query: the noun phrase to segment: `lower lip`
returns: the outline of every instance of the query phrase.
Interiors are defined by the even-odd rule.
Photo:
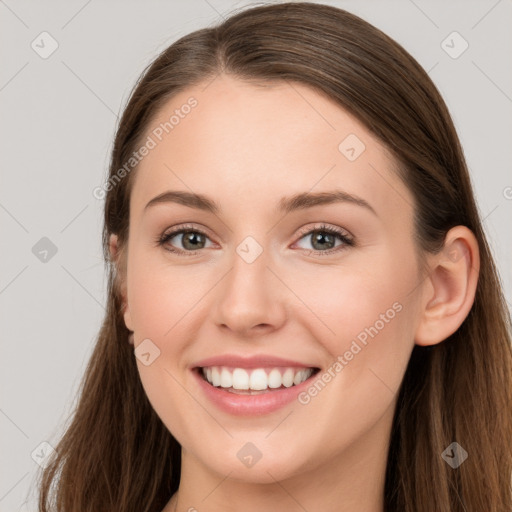
[[[315,377],[316,373],[300,384],[286,388],[277,389],[269,392],[256,395],[248,395],[238,394],[227,391],[219,387],[215,387],[207,382],[200,374],[200,370],[194,369],[192,372],[200,387],[208,398],[219,408],[228,413],[236,415],[258,415],[267,414],[277,410],[296,400],[299,393],[307,388]]]

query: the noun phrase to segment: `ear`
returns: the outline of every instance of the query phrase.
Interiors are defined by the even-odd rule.
[[[464,226],[455,226],[446,235],[443,250],[433,257],[432,268],[424,287],[424,293],[420,320],[415,337],[415,344],[422,346],[427,346],[440,343],[456,331],[466,318],[473,304],[479,275],[480,261],[478,243],[472,231]]]
[[[116,270],[116,279],[118,283],[123,304],[122,309],[125,324],[128,330],[133,331],[131,315],[130,312],[127,298],[126,283],[126,275],[122,275],[126,273],[126,265],[121,260],[126,256],[121,254],[118,242],[118,236],[115,234],[111,234],[109,238],[109,250],[111,259],[114,263]],[[133,340],[132,336],[129,340]]]

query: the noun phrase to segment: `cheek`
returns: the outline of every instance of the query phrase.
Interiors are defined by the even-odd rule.
[[[172,338],[176,330],[193,310],[195,305],[208,290],[207,275],[202,276],[190,266],[177,266],[173,268],[157,251],[138,251],[136,247],[129,262],[128,275],[128,296],[131,316],[135,331],[138,332],[138,337],[151,338],[166,340]]]
[[[327,266],[317,269],[313,276],[302,270],[301,286],[295,289],[309,308],[301,320],[305,329],[310,331],[329,355],[331,372],[324,379],[330,383],[327,387],[340,396],[362,399],[370,402],[393,397],[401,382],[414,344],[414,329],[416,312],[414,289],[416,270],[413,260],[399,261],[393,255],[384,253],[366,265],[362,259],[356,264],[341,268]]]
[[[137,359],[137,365],[142,385],[153,408],[169,430],[181,442],[190,434],[191,426],[187,411],[196,411],[198,405],[184,389],[183,368],[183,351],[194,336],[190,320],[198,310],[193,307],[205,292],[202,287],[203,280],[194,278],[181,267],[173,269],[154,256],[135,249],[131,254],[128,271],[128,282],[130,313],[135,333],[135,348],[146,346],[150,354],[150,364],[145,364],[143,357]]]
[[[413,269],[403,268],[396,272],[389,264],[384,272],[370,265],[365,269],[350,267],[344,268],[326,267],[313,271],[294,269],[294,276],[301,275],[301,279],[295,279],[294,290],[296,294],[307,308],[308,328],[314,330],[315,336],[328,350],[331,355],[336,356],[350,348],[350,340],[357,339],[363,343],[377,334],[389,333],[396,328],[397,320],[401,317],[404,303],[410,289],[411,278],[402,280],[404,273],[413,273]]]

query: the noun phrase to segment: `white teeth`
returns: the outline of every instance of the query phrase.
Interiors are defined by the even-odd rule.
[[[250,380],[249,385],[250,389],[255,390],[262,390],[267,389],[268,385],[268,381],[266,373],[264,369],[257,369],[253,370],[250,376]]]
[[[268,376],[268,387],[273,388],[277,388],[281,387],[282,383],[282,379],[281,374],[278,369],[272,369]]]
[[[206,377],[208,381],[212,384],[217,387],[220,386],[221,381],[219,369],[217,367],[213,367],[212,369],[211,367],[211,376],[208,376],[208,371]]]
[[[288,368],[285,372],[282,377],[282,382],[285,387],[291,387],[293,384],[294,377],[294,373],[292,369]]]
[[[275,368],[267,369],[260,368],[254,369],[233,368],[232,370],[225,367],[213,367],[202,368],[202,373],[206,380],[215,387],[230,388],[234,390],[251,390],[260,391],[269,389],[275,389],[283,387],[287,388],[301,383],[308,379],[313,373],[313,368],[298,369],[289,367],[284,369]]]
[[[237,368],[233,371],[232,378],[232,382],[233,382],[232,386],[234,389],[247,390],[249,389],[249,377],[248,372],[243,369]]]
[[[220,376],[220,386],[224,388],[228,388],[232,387],[232,381],[233,381],[232,377],[232,373],[225,368],[222,368]]]

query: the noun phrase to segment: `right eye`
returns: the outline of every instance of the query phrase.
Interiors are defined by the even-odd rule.
[[[206,233],[196,228],[181,226],[163,234],[157,239],[158,245],[162,246],[167,250],[174,253],[182,255],[195,255],[200,249],[204,249],[207,240],[210,240]],[[178,247],[170,243],[173,239],[177,239],[182,246],[182,248]]]

